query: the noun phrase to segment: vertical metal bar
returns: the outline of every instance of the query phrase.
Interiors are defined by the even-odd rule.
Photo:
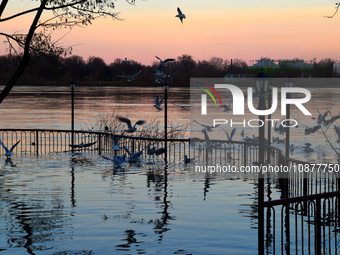
[[[71,99],[72,103],[71,108],[71,143],[72,147],[71,152],[74,153],[74,89],[72,85],[71,92]]]
[[[258,254],[264,255],[262,254],[264,254],[264,177],[263,173],[262,168],[260,170],[258,182]],[[261,114],[260,118],[262,126],[259,129],[259,157],[258,161],[260,166],[264,165],[264,153],[265,125],[264,127],[265,120],[265,116]],[[261,99],[264,100],[263,96],[261,96]]]
[[[35,140],[36,148],[36,155],[39,155],[39,133],[37,129],[36,134],[36,142]]]
[[[167,114],[168,116],[167,109],[168,111],[167,107],[168,91],[167,87],[165,90],[164,101],[165,105],[164,114],[164,136],[165,138],[164,143],[165,141],[164,150],[165,148],[164,159],[165,163],[168,163],[168,146],[167,142],[168,138],[167,129]]]
[[[286,123],[286,138],[285,151],[286,157],[289,157],[290,155],[290,127],[290,123],[288,120],[288,125],[286,121],[285,125]],[[290,104],[286,104],[286,118],[289,119],[290,119]],[[290,99],[291,97],[290,93],[287,93],[287,99]]]
[[[98,138],[98,154],[101,155],[102,145],[101,133],[100,135],[99,133]]]
[[[316,200],[316,216],[315,214],[316,222],[316,235],[315,239],[316,247],[315,245],[317,255],[321,255],[321,249],[322,251],[321,242],[322,237],[321,234],[321,199],[319,198],[317,199]]]

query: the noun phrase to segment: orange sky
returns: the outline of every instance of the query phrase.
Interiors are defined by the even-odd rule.
[[[115,21],[110,18],[98,20],[91,26],[84,28],[74,28],[62,41],[62,45],[76,45],[72,53],[83,56],[85,60],[90,56],[102,57],[106,63],[111,63],[116,58],[123,58],[133,59],[144,64],[151,64],[156,55],[162,58],[175,57],[185,54],[191,54],[195,60],[209,59],[214,56],[220,57],[224,59],[239,58],[247,61],[264,57],[277,59],[298,57],[306,60],[328,58],[340,61],[340,51],[338,51],[338,44],[340,37],[340,12],[332,19],[326,19],[322,15],[330,15],[334,12],[335,2],[330,0],[322,1],[283,1],[279,0],[271,2],[262,0],[255,1],[247,0],[241,0],[236,3],[223,0],[208,1],[195,0],[178,1],[154,0],[140,1],[136,0],[136,6],[131,6],[123,1],[117,1],[116,7],[124,21]],[[27,17],[7,25],[3,22],[1,30],[6,32],[22,30],[27,31],[27,24],[32,17]],[[178,18],[175,18],[177,5],[181,7],[187,18],[182,25]],[[4,55],[4,46],[0,53]],[[16,1],[18,5],[24,1]],[[67,32],[63,31],[58,36]],[[31,5],[36,2],[32,1]]]

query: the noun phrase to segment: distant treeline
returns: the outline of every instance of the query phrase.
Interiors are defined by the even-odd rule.
[[[85,85],[105,85],[128,86],[154,86],[156,83],[153,74],[159,63],[156,58],[154,63],[150,66],[146,66],[133,60],[128,60],[116,59],[108,65],[99,57],[90,57],[85,61],[82,57],[75,55],[66,58],[42,55],[33,57],[29,66],[19,80],[18,85],[66,85],[72,80],[77,83]],[[260,71],[260,67],[248,67],[245,61],[239,59],[227,60],[213,56],[210,60],[195,61],[190,55],[183,55],[178,57],[176,61],[168,63],[168,67],[163,67],[164,72],[171,75],[175,86],[190,86],[190,78],[219,77],[223,77],[227,74],[242,74],[249,77],[256,76]],[[309,77],[333,77],[333,65],[334,61],[330,59],[324,59],[318,62],[314,62],[309,69],[290,68],[286,65],[282,65],[278,68],[265,68],[265,72],[271,77],[275,78],[284,77],[301,77],[301,75]],[[0,84],[6,84],[15,71],[18,66],[21,56],[7,55],[2,55],[0,58]],[[126,79],[115,76],[118,75],[132,75],[138,72],[141,68],[143,71],[132,81],[127,83]]]

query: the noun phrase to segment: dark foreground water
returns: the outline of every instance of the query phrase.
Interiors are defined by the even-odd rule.
[[[160,162],[153,165],[128,166],[123,170],[114,170],[111,162],[99,156],[80,155],[71,160],[70,155],[55,155],[57,156],[16,157],[10,162],[1,161],[0,177],[0,248],[1,254],[215,254],[257,254],[256,208],[255,189],[254,181],[231,180],[215,175],[193,173],[182,163],[170,165],[165,171],[164,164]]]

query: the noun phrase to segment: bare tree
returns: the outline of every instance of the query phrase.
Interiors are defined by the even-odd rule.
[[[114,19],[118,19],[118,13],[114,11],[114,0],[46,0],[36,1],[39,5],[35,8],[16,13],[10,16],[4,17],[4,12],[8,4],[9,0],[3,0],[0,5],[0,23],[4,23],[28,14],[35,14],[27,34],[23,34],[15,33],[11,34],[0,32],[0,36],[4,37],[10,53],[14,52],[16,53],[20,52],[21,60],[19,66],[8,81],[5,87],[0,94],[0,103],[4,100],[25,70],[30,63],[32,54],[48,54],[60,55],[70,53],[71,49],[58,46],[58,41],[52,41],[53,30],[65,28],[71,28],[75,26],[86,26],[92,24],[93,20],[103,17],[110,17]],[[125,0],[130,4],[134,4],[135,0]]]

